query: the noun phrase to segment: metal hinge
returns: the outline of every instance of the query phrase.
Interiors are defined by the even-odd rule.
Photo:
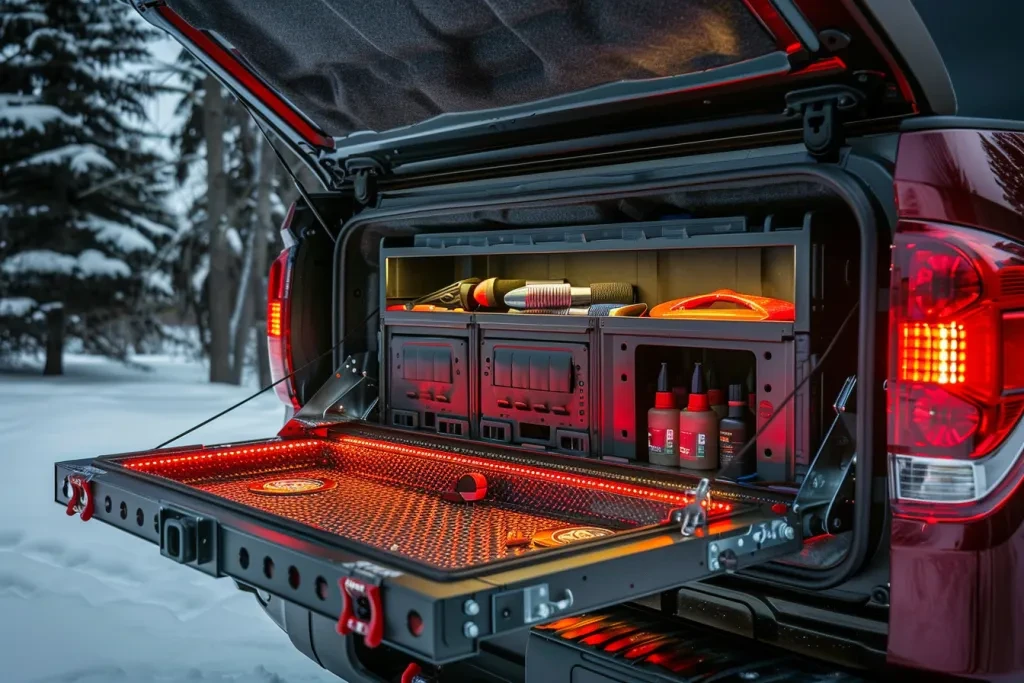
[[[844,142],[843,118],[851,112],[860,108],[866,99],[864,93],[854,88],[840,85],[828,85],[819,87],[790,92],[785,95],[786,105],[785,115],[792,117],[801,116],[803,123],[803,140],[808,151],[814,158],[825,161],[835,161]]]
[[[385,173],[385,167],[373,158],[353,158],[345,161],[345,172],[352,179],[354,198],[360,204],[366,206],[375,206],[377,198],[377,190],[376,185],[377,179]]]

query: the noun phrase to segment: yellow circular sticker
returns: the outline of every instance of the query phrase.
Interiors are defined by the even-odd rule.
[[[614,533],[606,528],[588,527],[569,527],[553,530],[545,530],[536,532],[532,538],[533,545],[543,547],[556,547],[576,542],[608,536]]]
[[[316,493],[334,488],[336,484],[335,480],[315,478],[281,478],[255,483],[249,486],[250,492],[269,495],[298,495]]]

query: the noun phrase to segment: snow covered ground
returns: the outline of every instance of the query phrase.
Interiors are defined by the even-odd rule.
[[[100,523],[69,518],[52,500],[53,461],[150,448],[246,396],[254,389],[208,385],[202,364],[168,357],[142,357],[135,359],[151,369],[146,372],[96,358],[73,356],[66,358],[66,377],[42,378],[36,368],[22,370],[0,369],[0,516],[0,678],[6,683],[52,682],[57,683],[198,683],[217,682],[296,683],[338,680],[293,649],[286,635],[264,615],[253,596],[237,591],[228,579],[215,580],[162,558],[155,547]],[[272,391],[177,443],[212,443],[271,435],[279,428],[284,413]]]

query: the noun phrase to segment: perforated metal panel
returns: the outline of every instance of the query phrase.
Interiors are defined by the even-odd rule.
[[[165,455],[129,457],[120,462],[129,469],[177,481],[215,495],[444,570],[467,568],[540,549],[508,547],[505,543],[510,530],[530,535],[537,531],[579,524],[622,530],[659,524],[688,499],[684,494],[654,490],[585,476],[479,458],[452,451],[408,446],[348,435],[337,440],[312,439],[194,450]],[[329,490],[297,495],[270,495],[251,491],[249,485],[282,476],[333,480],[337,484]],[[445,501],[440,494],[453,489],[458,477],[471,472],[484,474],[489,485],[486,500],[472,504]]]

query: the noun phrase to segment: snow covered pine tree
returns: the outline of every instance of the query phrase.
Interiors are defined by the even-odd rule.
[[[123,332],[152,325],[153,302],[171,298],[170,284],[156,256],[159,246],[174,235],[164,204],[165,186],[156,170],[111,183],[110,179],[159,166],[160,157],[146,149],[145,102],[154,92],[143,75],[131,72],[132,65],[150,59],[147,43],[154,34],[115,0],[0,0],[0,351],[46,350],[45,374],[60,374],[65,337],[81,339],[84,350],[124,358],[130,345]]]

